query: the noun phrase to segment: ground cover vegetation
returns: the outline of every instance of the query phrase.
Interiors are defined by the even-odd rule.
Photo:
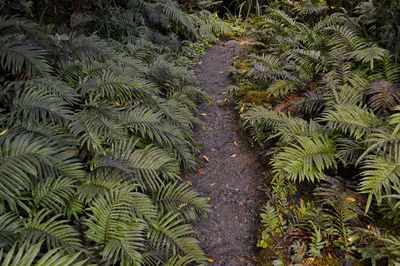
[[[209,12],[184,13],[176,1],[129,0],[113,1],[14,1],[2,0],[0,4],[0,129],[0,265],[7,265],[156,265],[185,265],[192,262],[200,263],[207,260],[197,240],[192,237],[191,222],[208,212],[208,202],[180,180],[181,172],[195,168],[197,147],[193,138],[192,125],[198,122],[193,114],[198,101],[203,97],[189,63],[216,37],[229,32],[226,25]],[[192,44],[197,40],[201,40],[200,45]]]
[[[254,41],[248,53],[236,62],[235,78],[238,82],[238,87],[232,89],[238,98],[238,109],[241,114],[244,129],[250,136],[253,142],[261,144],[271,171],[271,179],[268,185],[268,199],[261,214],[263,227],[258,246],[264,250],[262,260],[268,265],[400,265],[400,169],[399,165],[400,99],[399,31],[398,27],[399,7],[395,2],[376,3],[370,1],[346,2],[346,9],[340,9],[340,3],[309,3],[276,1],[264,9],[265,15],[253,18],[251,28]]]

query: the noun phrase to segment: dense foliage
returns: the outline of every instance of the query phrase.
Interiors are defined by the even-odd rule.
[[[0,86],[1,90],[0,151],[0,262],[4,265],[81,265],[85,263],[131,265],[184,265],[194,261],[201,262],[206,258],[192,232],[190,223],[208,211],[207,199],[202,198],[185,183],[179,182],[181,172],[196,167],[195,155],[197,151],[192,132],[195,104],[201,97],[193,72],[184,66],[188,59],[178,55],[193,54],[192,46],[182,46],[181,38],[192,40],[206,37],[212,38],[225,32],[225,25],[208,12],[186,15],[175,1],[105,1],[0,1]]]
[[[237,63],[240,88],[236,92],[242,99],[240,105],[244,127],[255,142],[262,143],[266,148],[272,172],[271,186],[268,200],[262,212],[263,231],[258,246],[265,248],[265,259],[270,258],[274,265],[344,265],[349,265],[355,261],[369,265],[400,265],[400,200],[400,141],[400,67],[395,61],[393,39],[382,39],[375,32],[378,24],[376,10],[372,2],[362,2],[353,15],[343,12],[330,13],[326,6],[307,6],[294,8],[270,10],[268,14],[254,19],[254,35],[256,39],[252,49],[253,54]]]

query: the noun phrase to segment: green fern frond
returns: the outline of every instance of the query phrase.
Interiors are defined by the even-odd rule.
[[[18,42],[10,42],[0,46],[0,66],[4,71],[8,71],[15,75],[19,74],[23,74],[25,71],[28,76],[33,77],[43,75],[47,75],[51,73],[52,69],[46,59],[47,52],[39,47],[26,45],[26,44]]]
[[[286,177],[294,181],[300,182],[305,180],[313,182],[317,181],[325,176],[325,170],[337,168],[334,156],[336,151],[333,141],[326,136],[322,135],[323,136],[315,136],[311,138],[305,137],[297,137],[297,142],[288,146],[283,148],[278,154],[276,154],[272,160],[272,164],[275,175],[282,178]]]
[[[23,230],[23,223],[21,217],[19,217],[16,213],[10,212],[0,213],[0,237],[2,240],[0,244],[0,249],[12,247],[19,239],[21,231]],[[0,259],[1,261],[1,257],[0,255]]]
[[[73,114],[72,105],[68,103],[59,97],[48,92],[41,90],[36,90],[32,89],[23,92],[14,100],[11,112],[10,113],[10,122],[22,121],[23,120],[35,121],[36,123],[45,122],[51,122],[55,124],[64,124],[72,119]]]
[[[44,209],[42,209],[36,213],[31,214],[31,215],[25,222],[25,228],[23,232],[23,239],[27,242],[32,243],[37,243],[45,240],[48,250],[61,247],[71,251],[77,251],[82,250],[83,246],[80,239],[80,234],[70,225],[68,225],[68,220],[58,220],[62,215],[52,215],[51,212]]]
[[[172,254],[176,255],[182,252],[187,255],[191,256],[198,262],[202,262],[206,260],[205,254],[204,254],[199,245],[199,242],[195,238],[191,237],[193,231],[190,225],[184,223],[183,217],[181,219],[179,213],[170,212],[160,217],[157,221],[153,222],[149,232],[149,239],[154,243],[161,249],[171,249]]]
[[[363,176],[362,180],[360,184],[360,192],[368,194],[368,202],[366,208],[368,210],[372,202],[374,196],[378,204],[382,204],[383,196],[385,195],[389,195],[393,193],[394,188],[400,188],[400,166],[399,162],[395,162],[389,161],[383,157],[379,156],[369,156],[364,162],[362,169],[361,175]]]
[[[365,108],[362,108],[355,105],[337,105],[331,110],[327,110],[323,116],[323,121],[327,122],[327,126],[331,129],[335,130],[339,130],[353,137],[357,140],[363,138],[366,134],[370,133],[374,126],[376,126],[380,121],[373,113]]]
[[[86,223],[89,227],[87,232],[87,236],[98,244],[103,246],[102,255],[105,259],[115,264],[119,262],[123,265],[129,265],[140,264],[142,260],[141,252],[144,250],[144,244],[146,241],[146,235],[147,227],[145,223],[134,216],[133,212],[131,212],[132,199],[127,194],[128,190],[120,190],[118,191],[111,191],[99,197],[90,205],[89,213],[89,218]]]
[[[110,59],[112,55],[112,51],[109,46],[106,42],[96,35],[89,36],[72,34],[69,39],[64,45],[64,48],[69,54],[72,58],[83,61],[88,60],[92,61],[95,60],[103,60]]]
[[[32,245],[25,242],[22,246],[18,248],[15,244],[8,253],[3,255],[0,251],[0,264],[3,266],[12,266],[16,265],[31,266],[56,266],[60,265],[71,266],[81,266],[86,264],[86,261],[79,259],[80,253],[73,253],[66,255],[62,249],[52,249],[41,255],[40,249],[41,251],[42,242]]]
[[[185,266],[189,265],[194,262],[194,261],[193,257],[187,255],[185,256],[177,256],[171,257],[166,263],[165,261],[165,266]]]
[[[200,215],[204,215],[208,212],[210,207],[206,199],[200,197],[198,193],[192,190],[187,184],[183,183],[182,184],[176,183],[170,183],[156,191],[154,197],[154,201],[166,212],[177,210],[182,213],[186,220],[193,221],[197,219]]]
[[[101,97],[103,99],[109,100],[113,102],[128,103],[135,99],[140,99],[145,97],[145,96],[150,98],[154,93],[154,91],[145,90],[142,85],[141,81],[134,77],[130,75],[124,74],[120,74],[110,71],[106,71],[100,76],[85,80],[80,87],[80,91],[82,95],[92,98],[96,95],[97,98]]]
[[[16,134],[18,135],[7,134],[0,139],[2,164],[0,166],[0,184],[2,188],[0,194],[0,198],[4,199],[11,203],[15,201],[22,191],[27,191],[31,186],[33,180],[41,178],[47,175],[61,175],[75,179],[82,178],[84,174],[81,163],[74,159],[72,155],[67,151],[54,142],[50,142],[48,139],[35,137],[31,134]]]
[[[268,87],[267,92],[271,95],[275,97],[284,97],[295,92],[298,88],[297,89],[298,84],[296,81],[290,80],[276,80]]]
[[[28,91],[37,90],[50,93],[51,94],[59,97],[69,103],[79,103],[79,94],[71,87],[65,82],[61,81],[54,77],[48,77],[44,78],[30,79],[26,81],[11,82],[7,87],[7,89],[12,89],[18,91]]]
[[[68,201],[72,200],[72,197],[75,195],[77,186],[76,181],[68,178],[62,177],[57,178],[47,177],[44,181],[40,181],[36,183],[32,189],[32,199],[34,203],[37,208],[43,208],[49,210],[54,210],[60,213],[64,211],[67,205]]]
[[[5,35],[11,35],[16,33],[19,34],[27,34],[33,36],[42,36],[43,34],[40,29],[40,25],[31,20],[27,20],[27,19],[14,16],[0,16],[0,35],[4,36]]]
[[[136,180],[144,187],[154,190],[156,190],[163,185],[163,180],[178,179],[179,177],[179,168],[175,160],[170,157],[166,152],[156,147],[149,146],[143,149],[131,148],[131,144],[126,141],[120,141],[119,143],[115,143],[111,149],[109,155],[101,158],[96,167],[97,168],[109,168],[117,172],[124,173]]]

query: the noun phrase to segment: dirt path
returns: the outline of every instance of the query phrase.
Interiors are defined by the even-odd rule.
[[[236,119],[232,106],[222,106],[224,99],[230,97],[222,92],[231,84],[225,71],[231,64],[236,52],[240,49],[238,43],[230,41],[226,45],[216,46],[209,50],[203,58],[202,64],[197,68],[197,75],[203,90],[211,96],[214,100],[211,104],[205,103],[199,107],[201,114],[200,118],[206,123],[206,128],[197,128],[196,137],[203,149],[201,153],[209,158],[209,162],[204,162],[200,171],[186,177],[192,180],[194,188],[204,196],[211,197],[212,211],[207,218],[202,220],[194,226],[196,234],[208,256],[215,260],[212,265],[225,265],[229,266],[242,265],[255,265],[254,258],[256,254],[256,237],[259,226],[259,214],[263,201],[263,193],[257,189],[263,186],[263,180],[261,164],[256,155],[240,138],[240,131],[237,126]]]

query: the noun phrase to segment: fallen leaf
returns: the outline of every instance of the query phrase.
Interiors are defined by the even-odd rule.
[[[203,175],[205,174],[205,172],[204,168],[198,168],[197,171],[198,174]]]
[[[209,162],[209,157],[208,157],[205,155],[202,156],[202,157],[204,161]]]
[[[233,143],[235,146],[239,146],[239,143],[235,140],[234,139]]]
[[[347,199],[346,200],[351,203],[357,202],[356,201],[356,199],[354,197],[350,196],[349,196],[345,198]]]
[[[210,202],[212,199],[212,197],[210,196],[207,197],[208,202]]]
[[[208,114],[203,112],[201,113],[200,114],[200,115],[206,117],[207,115]]]
[[[217,183],[211,183],[210,186],[213,186]]]
[[[207,261],[210,263],[212,263],[216,261],[212,258],[208,258]]]
[[[189,179],[185,181],[189,186],[192,186],[193,185],[193,181]]]
[[[114,103],[116,107],[120,107],[121,105],[122,104],[118,101],[115,101]]]
[[[229,157],[233,158],[236,157],[236,154],[233,154]]]
[[[198,65],[202,65],[203,61],[199,61]]]

